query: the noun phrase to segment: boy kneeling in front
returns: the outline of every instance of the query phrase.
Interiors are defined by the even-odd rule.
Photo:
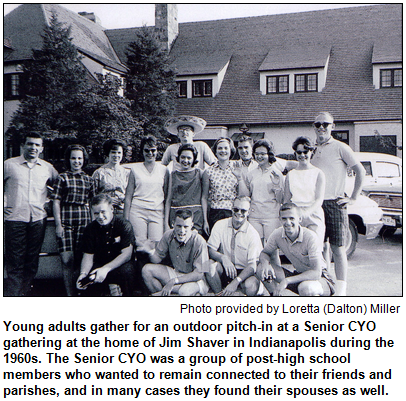
[[[100,194],[92,198],[91,203],[91,209],[94,220],[85,228],[82,241],[83,251],[83,256],[81,264],[80,274],[76,285],[79,290],[87,290],[84,295],[93,295],[95,296],[103,294],[102,285],[113,284],[119,285],[123,296],[132,296],[134,288],[135,274],[132,260],[133,250],[133,245],[135,241],[133,230],[131,223],[114,214],[113,200],[106,194]]]
[[[151,263],[144,266],[142,270],[142,274],[145,284],[154,296],[169,296],[172,292],[182,296],[194,296],[198,294],[203,295],[207,294],[209,287],[205,280],[204,273],[209,272],[210,268],[207,246],[205,241],[193,227],[193,215],[191,211],[186,209],[176,211],[174,224],[174,228],[165,232],[161,240],[157,245],[155,249],[149,252]],[[169,255],[173,267],[167,266],[159,263]]]
[[[335,293],[335,283],[326,270],[326,264],[322,255],[322,249],[315,233],[307,228],[300,226],[300,213],[298,207],[292,203],[286,203],[280,207],[280,219],[283,226],[276,229],[270,236],[259,258],[260,262],[257,271],[260,278],[264,281],[264,285],[273,296],[289,296],[298,294],[302,296],[329,296]],[[281,265],[278,250],[282,251],[292,264],[294,271],[288,270]]]

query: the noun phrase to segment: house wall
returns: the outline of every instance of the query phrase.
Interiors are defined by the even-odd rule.
[[[396,136],[396,146],[402,146],[402,125],[401,121],[389,122],[359,122],[354,124],[354,139],[358,146],[359,147],[354,150],[359,151],[360,137],[365,136],[373,136],[378,134],[383,136],[392,135]],[[402,157],[402,150],[397,149],[395,156]]]
[[[311,124],[300,124],[284,125],[256,125],[250,127],[250,133],[264,133],[264,138],[273,142],[277,154],[285,153],[289,154],[293,152],[291,146],[295,139],[300,136],[306,136],[315,141],[316,135]],[[402,123],[399,121],[394,123],[382,122],[360,122],[343,124],[337,123],[335,129],[338,131],[348,131],[349,135],[349,146],[355,151],[360,151],[360,136],[373,136],[376,129],[382,135],[396,135],[398,147],[402,145]],[[207,127],[196,139],[206,140],[215,139],[222,135],[232,136],[236,133],[240,133],[238,125],[228,127]],[[402,151],[398,150],[396,155],[402,158]]]
[[[19,106],[20,102],[19,100],[7,100],[9,101],[4,101],[3,106],[3,131],[4,133],[7,129],[11,121],[11,119],[13,115],[17,110]],[[8,64],[3,66],[3,73],[5,74],[9,74],[19,72],[23,71],[22,70],[22,66],[19,64]]]

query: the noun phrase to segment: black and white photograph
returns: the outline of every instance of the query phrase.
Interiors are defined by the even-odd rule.
[[[371,4],[194,4],[141,3],[97,4],[3,3],[3,211],[3,297],[134,297],[238,297],[237,303],[253,297],[316,297],[403,297],[402,166],[402,69],[403,3]]]

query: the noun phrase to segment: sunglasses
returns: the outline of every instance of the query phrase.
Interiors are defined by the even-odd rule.
[[[314,125],[314,127],[319,128],[320,128],[322,125],[324,129],[327,129],[328,126],[332,124],[333,123],[327,122],[322,122],[324,123],[319,122],[315,122]]]
[[[158,149],[144,149],[144,152],[147,153],[152,153],[152,154],[158,151],[156,150]]]
[[[294,152],[299,155],[304,154],[308,154],[310,150],[308,149],[307,149],[303,151],[297,150]]]
[[[244,215],[245,214],[249,211],[245,209],[241,209],[239,208],[233,207],[232,210],[235,213],[240,213]]]

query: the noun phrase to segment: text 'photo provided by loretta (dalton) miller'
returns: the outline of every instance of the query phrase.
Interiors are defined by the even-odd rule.
[[[334,396],[338,399],[352,397],[384,396],[388,399],[401,399],[399,356],[405,352],[400,330],[394,329],[402,317],[402,306],[394,303],[331,303],[315,302],[299,305],[291,303],[264,303],[258,302],[217,304],[211,300],[200,303],[170,299],[162,314],[153,316],[154,307],[140,313],[117,312],[113,318],[96,313],[90,318],[80,313],[75,320],[44,318],[39,322],[28,318],[3,320],[1,327],[3,353],[2,374],[3,398],[11,400],[29,396],[69,398],[73,396],[107,397],[118,396],[123,399],[177,396],[210,399],[217,397],[260,397],[272,395],[284,399],[309,399],[313,397]],[[131,313],[137,320],[128,317]]]

